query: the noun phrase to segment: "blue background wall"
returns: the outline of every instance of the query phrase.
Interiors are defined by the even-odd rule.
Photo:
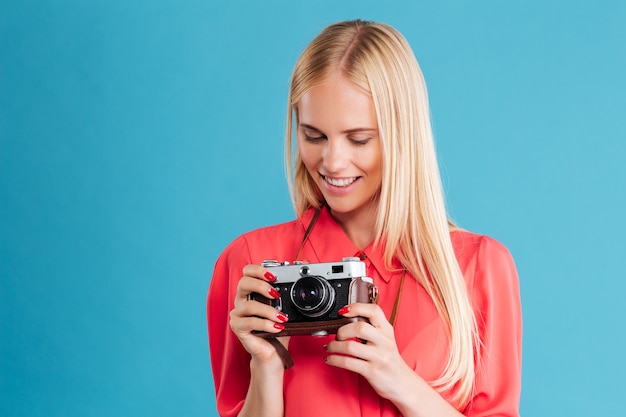
[[[413,46],[428,82],[443,174],[452,216],[465,228],[497,237],[513,251],[520,272],[525,324],[522,414],[529,416],[621,415],[623,410],[625,334],[624,207],[625,200],[626,3],[621,1],[394,1],[316,1],[298,2],[57,0],[53,1],[0,1],[0,416],[214,415],[214,400],[206,338],[204,301],[214,261],[226,244],[243,231],[293,218],[283,175],[282,142],[288,77],[299,52],[327,23],[357,17],[388,22],[403,32]]]

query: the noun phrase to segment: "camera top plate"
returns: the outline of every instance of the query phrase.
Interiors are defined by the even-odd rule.
[[[288,262],[279,262],[275,260],[264,260],[261,265],[271,270],[276,279],[275,284],[294,282],[305,276],[318,276],[327,280],[346,279],[352,279],[358,277],[366,277],[366,268],[365,264],[355,257],[347,257],[337,262],[311,263],[306,263],[299,261],[294,261],[293,265]]]

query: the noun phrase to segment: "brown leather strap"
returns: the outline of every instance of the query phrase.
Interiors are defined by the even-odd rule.
[[[319,216],[322,209],[322,207],[320,207],[316,209],[316,210],[313,217],[306,230],[298,250],[294,259],[295,260],[301,260],[300,257],[301,253],[308,238]]]
[[[346,324],[357,321],[365,321],[365,319],[360,317],[350,318],[346,317],[342,318],[325,321],[306,322],[306,321],[295,323],[290,323],[289,327],[278,333],[258,333],[257,335],[268,339],[285,336],[310,335],[316,333],[321,336],[329,334],[335,334],[339,328]]]
[[[270,344],[275,348],[284,365],[284,369],[289,369],[295,364],[289,352],[279,340],[273,337],[267,339]]]
[[[406,269],[403,269],[399,286],[396,296],[390,319],[390,323],[393,327],[394,326],[397,319],[397,316],[399,308],[404,279],[406,274]]]

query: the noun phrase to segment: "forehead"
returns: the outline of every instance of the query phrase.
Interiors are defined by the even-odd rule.
[[[297,105],[299,122],[321,128],[325,125],[331,127],[343,126],[344,128],[363,127],[376,128],[377,122],[375,107],[371,96],[346,78],[342,77],[330,77],[308,90],[302,97]]]

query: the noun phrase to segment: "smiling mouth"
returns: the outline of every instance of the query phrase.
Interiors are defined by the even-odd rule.
[[[335,187],[347,187],[356,181],[359,177],[339,178],[333,178],[322,175],[321,176],[324,181],[331,185]]]

